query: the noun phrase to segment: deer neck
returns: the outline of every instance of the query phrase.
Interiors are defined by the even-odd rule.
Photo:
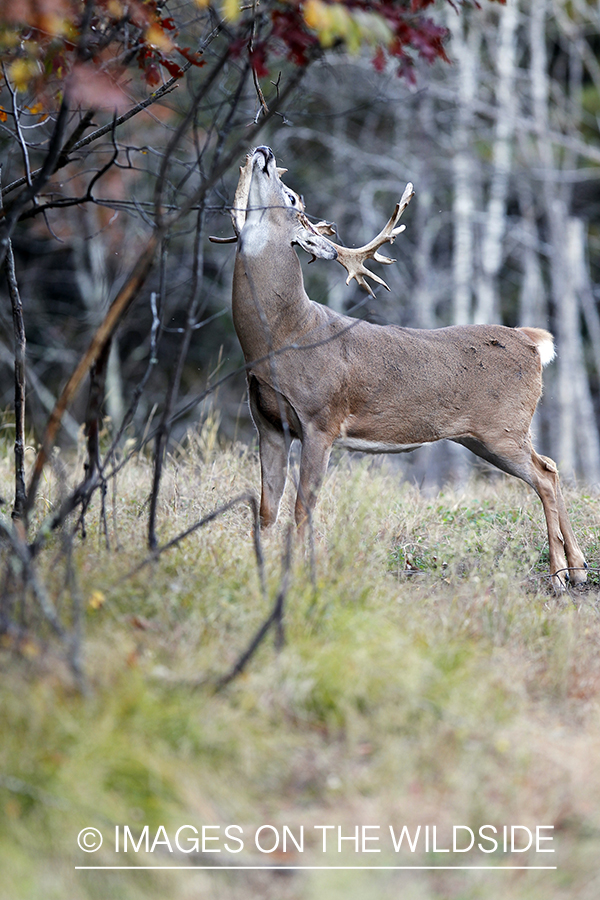
[[[233,319],[237,334],[247,361],[260,359],[288,344],[302,342],[318,320],[320,307],[310,301],[305,290],[300,263],[293,246],[269,240],[262,229],[245,226],[240,237],[235,265],[232,300]]]

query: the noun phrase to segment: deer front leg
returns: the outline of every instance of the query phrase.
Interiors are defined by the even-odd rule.
[[[309,427],[303,436],[300,466],[300,474],[295,509],[295,521],[298,526],[304,525],[312,513],[320,486],[327,468],[332,444],[331,440],[325,435]]]
[[[290,442],[282,427],[278,427],[267,419],[261,411],[258,383],[253,377],[249,382],[249,400],[252,417],[259,436],[259,451],[261,471],[261,488],[260,521],[262,527],[268,527],[276,521],[287,475]]]
[[[259,448],[261,471],[261,492],[260,515],[261,527],[267,527],[275,523],[277,518],[286,480],[288,464],[289,447],[283,433],[262,423],[259,429]]]

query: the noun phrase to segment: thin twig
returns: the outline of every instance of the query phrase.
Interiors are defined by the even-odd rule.
[[[105,512],[106,481],[104,477],[100,454],[99,438],[108,362],[113,339],[109,337],[90,370],[90,387],[86,415],[85,430],[87,441],[88,457],[84,467],[85,471],[85,478],[84,483],[90,483],[97,472],[100,481],[102,501],[102,518],[106,543],[109,550],[108,531]],[[91,498],[91,493],[83,497],[80,519],[82,530],[82,537],[85,538],[85,514]]]
[[[258,629],[247,648],[228,672],[218,680],[216,687],[217,691],[221,690],[233,681],[244,669],[272,627],[275,627],[275,645],[277,650],[281,650],[285,642],[283,618],[284,603],[289,587],[292,553],[292,540],[293,528],[291,524],[287,529],[282,566],[282,575],[279,589],[272,609],[268,616]]]
[[[147,566],[154,562],[165,552],[171,549],[193,533],[240,503],[247,503],[251,510],[253,518],[254,536],[253,542],[261,591],[263,597],[266,592],[266,585],[264,567],[264,558],[260,538],[260,526],[258,504],[254,495],[246,492],[234,498],[205,516],[183,532],[163,545],[159,546],[140,563],[131,570],[117,582],[117,586],[136,575]]]
[[[63,414],[78,390],[84,378],[130,306],[137,296],[152,266],[156,248],[160,235],[156,231],[151,236],[131,275],[116,297],[93,337],[89,347],[65,386],[49,418],[31,478],[25,510],[26,516],[30,513],[37,491],[42,472],[56,437]]]
[[[29,584],[44,616],[55,632],[65,642],[67,634],[46,591],[39,581],[35,572],[32,554],[24,539],[24,533],[21,522],[16,521],[12,529],[0,520],[0,533],[6,537],[22,566],[22,581],[25,586]]]
[[[16,132],[18,142],[21,148],[23,159],[23,163],[25,170],[25,181],[31,188],[32,180],[28,148],[21,128],[20,111],[17,101],[17,91],[12,85],[8,76],[4,62],[2,62],[2,71],[5,83],[10,93]]]
[[[101,127],[89,135],[72,143],[70,138],[65,144],[56,163],[52,174],[67,165],[71,160],[73,154],[97,140],[115,128],[118,127],[177,87],[179,76],[172,78],[148,97],[108,124]],[[23,176],[10,183],[6,188],[5,195],[27,183],[27,178]],[[95,112],[89,111],[77,127],[75,134],[84,127],[82,123],[89,118],[89,122],[84,126],[88,127]],[[41,172],[41,168],[33,172],[31,176],[35,177]]]
[[[18,519],[22,516],[27,496],[25,481],[24,459],[25,453],[25,415],[26,379],[25,375],[26,359],[26,335],[23,317],[23,309],[17,281],[14,256],[11,240],[9,238],[5,262],[5,269],[12,310],[14,341],[14,378],[15,400],[15,440],[14,449],[15,471],[15,496],[12,516]],[[2,208],[1,169],[0,165],[0,209]]]
[[[0,223],[0,262],[3,263],[7,252],[8,242],[23,210],[29,202],[33,200],[51,176],[60,154],[69,113],[70,90],[67,82],[59,111],[51,137],[47,154],[43,165],[32,178],[32,182],[27,187],[16,199]]]
[[[194,257],[191,289],[187,306],[185,327],[175,369],[172,375],[160,423],[158,427],[155,445],[154,474],[151,494],[148,527],[148,545],[152,550],[157,546],[156,527],[156,519],[158,499],[164,456],[169,438],[172,413],[178,397],[182,375],[198,313],[200,298],[200,288],[202,283],[204,262],[203,245],[203,231],[204,217],[202,209],[198,214],[195,236]]]
[[[248,47],[250,61],[254,86],[259,102],[259,106],[254,121],[255,125],[258,121],[261,114],[266,115],[270,112],[264,97],[258,78],[258,76],[252,58],[254,50],[254,40],[256,36],[257,22],[256,8],[257,4],[257,0],[253,0],[252,9],[252,27]]]

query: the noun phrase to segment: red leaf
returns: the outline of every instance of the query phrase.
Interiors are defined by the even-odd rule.
[[[243,38],[239,38],[233,41],[232,41],[229,47],[231,57],[236,59],[240,56],[247,46],[247,40]]]
[[[250,54],[249,54],[252,67],[257,77],[264,78],[269,75],[269,71],[266,65],[266,48],[264,44],[261,44],[256,46]]]
[[[280,39],[287,48],[287,56],[293,63],[299,66],[306,66],[309,61],[308,51],[318,45],[318,38],[314,35],[309,33],[304,26],[304,22],[297,9],[290,9],[283,11],[274,11],[272,15],[273,26],[273,36]]]
[[[197,67],[201,67],[205,65],[205,61],[200,54],[192,50],[188,47],[183,48],[177,47],[178,52],[189,62],[193,65]]]
[[[378,47],[374,57],[372,61],[374,67],[377,72],[383,72],[385,68],[386,63],[386,59],[385,54],[382,48]]]
[[[416,85],[416,76],[413,63],[410,58],[405,56],[400,63],[397,70],[397,76],[405,78],[412,85]]]
[[[144,72],[144,76],[146,81],[149,86],[154,87],[159,84],[161,80],[160,75],[159,69],[156,63],[152,62],[145,66]]]
[[[178,78],[183,75],[183,69],[178,65],[174,62],[168,59],[160,58],[160,63],[169,73],[173,77]]]

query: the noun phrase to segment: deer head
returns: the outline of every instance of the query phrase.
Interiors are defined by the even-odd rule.
[[[407,184],[402,196],[388,222],[377,236],[362,247],[353,249],[340,246],[326,237],[335,234],[335,230],[331,224],[323,221],[312,224],[304,212],[304,204],[299,195],[283,183],[280,176],[288,170],[276,166],[273,151],[267,147],[259,147],[248,155],[244,166],[240,167],[240,177],[235,195],[232,213],[233,225],[238,239],[246,222],[271,227],[286,231],[291,235],[290,244],[295,244],[311,254],[313,260],[319,258],[338,261],[348,271],[347,284],[353,279],[374,297],[373,290],[365,279],[369,278],[389,290],[388,286],[382,278],[365,267],[364,263],[369,259],[385,264],[392,264],[395,260],[380,254],[379,249],[386,243],[392,244],[397,236],[405,230],[405,225],[398,226],[398,221],[414,195],[412,183]],[[268,219],[263,215],[267,209],[270,213]]]

